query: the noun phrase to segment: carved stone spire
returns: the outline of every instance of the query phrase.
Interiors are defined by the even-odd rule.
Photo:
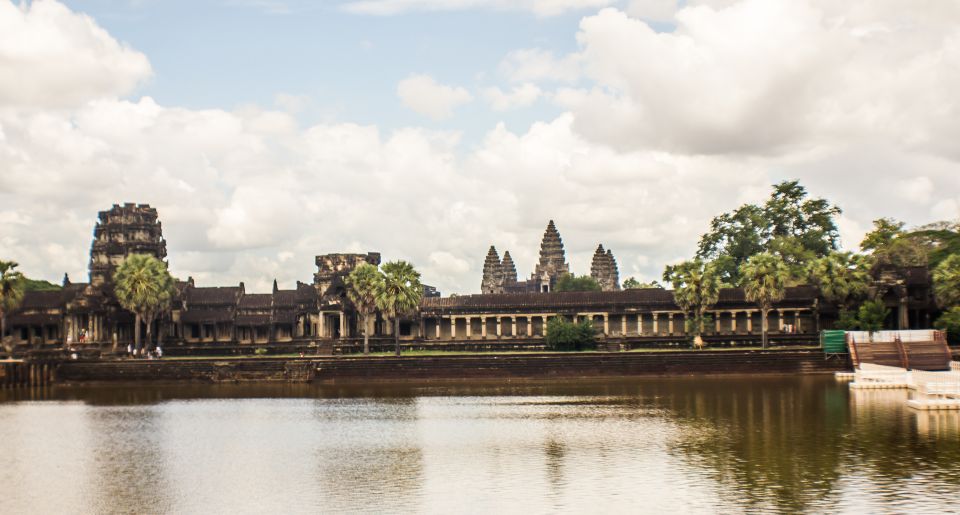
[[[542,239],[540,253],[540,260],[531,279],[537,283],[541,292],[552,291],[555,282],[562,274],[569,273],[569,266],[565,259],[565,254],[561,237],[552,220],[550,220]]]
[[[509,252],[510,251],[505,251],[500,267],[503,285],[514,284],[517,282],[517,274],[516,267]]]
[[[500,293],[502,290],[502,276],[501,263],[498,252],[492,244],[484,261],[481,289],[481,293],[487,294],[494,293]]]
[[[606,250],[600,244],[594,254],[591,266],[591,277],[596,280],[601,287],[602,291],[614,291],[620,289],[618,268],[614,257],[611,250]]]

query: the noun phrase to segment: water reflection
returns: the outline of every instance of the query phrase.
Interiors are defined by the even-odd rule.
[[[0,438],[5,450],[0,482],[9,493],[0,497],[0,512],[261,512],[283,507],[290,512],[397,512],[636,511],[655,512],[946,511],[960,508],[960,413],[914,412],[905,406],[905,391],[854,391],[828,377],[730,377],[592,381],[439,384],[319,385],[225,385],[109,386],[0,391]],[[43,495],[55,484],[57,496]]]

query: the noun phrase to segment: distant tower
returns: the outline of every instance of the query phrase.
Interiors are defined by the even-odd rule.
[[[91,248],[89,270],[91,285],[98,286],[111,283],[113,274],[129,254],[149,254],[161,260],[166,258],[166,243],[162,235],[162,227],[155,209],[146,204],[126,203],[122,205],[115,204],[110,210],[99,212],[99,218],[94,230],[94,240]]]
[[[591,277],[596,280],[601,287],[602,291],[614,291],[620,289],[618,268],[614,257],[611,250],[604,250],[602,244],[600,244],[594,254],[591,266]]]
[[[517,283],[517,270],[509,251],[505,251],[500,267],[502,279],[502,285],[505,286],[511,285]]]
[[[494,246],[491,245],[484,262],[481,289],[481,293],[487,294],[498,293],[502,293],[502,276],[501,263],[499,255]]]
[[[565,255],[562,241],[560,235],[555,226],[553,220],[550,220],[543,237],[540,252],[540,260],[530,281],[536,284],[539,292],[551,292],[558,278],[562,275],[569,272],[569,266],[565,259]]]

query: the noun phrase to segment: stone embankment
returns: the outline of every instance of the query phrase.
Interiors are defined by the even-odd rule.
[[[753,374],[764,373],[797,374],[826,373],[850,369],[850,361],[835,357],[826,360],[822,352],[813,350],[749,351],[731,351],[604,353],[562,353],[385,357],[290,358],[286,359],[200,359],[184,360],[63,362],[55,370],[56,381],[69,383],[117,381],[296,382],[371,381],[485,379],[524,379],[713,374]]]

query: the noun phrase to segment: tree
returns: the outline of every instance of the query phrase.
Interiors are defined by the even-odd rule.
[[[746,204],[729,213],[720,214],[711,221],[710,230],[700,238],[696,257],[706,261],[715,261],[724,281],[733,284],[739,282],[740,267],[753,256],[765,252],[771,252],[778,255],[789,265],[803,264],[810,259],[826,255],[839,247],[839,233],[834,218],[842,212],[839,208],[820,198],[808,198],[807,190],[796,181],[784,181],[774,186],[770,198],[762,205]],[[793,266],[794,280],[801,278],[802,266]]]
[[[744,290],[746,299],[757,304],[761,311],[762,319],[762,347],[766,349],[768,340],[768,314],[773,304],[784,298],[790,277],[789,269],[780,257],[769,253],[762,253],[751,257],[740,269],[741,285]]]
[[[573,274],[565,273],[558,280],[555,287],[555,291],[561,292],[582,291],[601,291],[601,286],[595,279],[587,275],[577,276]]]
[[[12,261],[0,261],[0,343],[3,343],[8,353],[12,350],[6,344],[6,318],[9,313],[18,309],[22,302],[25,290],[24,277],[20,272],[15,270],[19,263]]]
[[[946,331],[951,339],[955,339],[960,337],[960,306],[955,306],[944,312],[934,324],[935,328]]]
[[[395,350],[396,356],[400,356],[399,329],[399,318],[404,315],[413,311],[419,306],[423,293],[423,288],[420,282],[420,275],[411,264],[405,261],[386,262],[382,267],[383,279],[378,286],[376,296],[376,305],[384,314],[393,320],[395,341]]]
[[[345,281],[348,287],[347,294],[361,316],[364,340],[363,351],[365,355],[369,354],[369,318],[376,313],[377,305],[377,295],[383,281],[383,275],[376,266],[368,263],[363,263],[358,266],[347,276]]]
[[[700,258],[674,265],[667,266],[663,277],[664,281],[671,283],[674,290],[674,298],[677,305],[684,311],[686,320],[685,324],[687,332],[697,336],[703,333],[705,323],[709,320],[706,311],[718,301],[720,289],[723,285],[718,271],[713,263],[705,263]]]
[[[933,281],[934,293],[937,301],[943,308],[948,308],[960,305],[960,254],[955,254],[948,257],[935,268],[933,275]]]
[[[559,351],[580,350],[592,348],[595,342],[595,330],[591,321],[585,319],[578,322],[572,322],[567,320],[561,316],[550,318],[547,324],[547,332],[545,336],[545,342],[548,348]]]
[[[871,282],[869,260],[862,255],[845,252],[835,252],[811,262],[808,268],[808,272],[810,283],[818,287],[821,295],[824,299],[839,305],[842,321],[845,312],[849,315],[854,303],[866,296]]]
[[[142,321],[146,326],[146,346],[150,345],[153,323],[159,315],[169,309],[175,292],[175,281],[168,271],[166,263],[149,254],[130,254],[121,264],[114,275],[115,286],[114,291],[121,306],[135,314],[134,338],[136,352],[141,350],[140,325]]]
[[[623,289],[663,289],[663,286],[656,280],[649,282],[639,282],[635,277],[630,277],[624,281],[622,285]]]
[[[890,218],[882,218],[873,221],[874,229],[865,235],[860,245],[861,250],[869,253],[877,264],[883,264],[901,267],[924,266],[928,264],[931,247],[930,241],[924,236],[904,231],[904,223]]]
[[[883,329],[884,324],[890,312],[881,300],[870,300],[861,305],[858,311],[858,324],[860,329],[872,333]]]

